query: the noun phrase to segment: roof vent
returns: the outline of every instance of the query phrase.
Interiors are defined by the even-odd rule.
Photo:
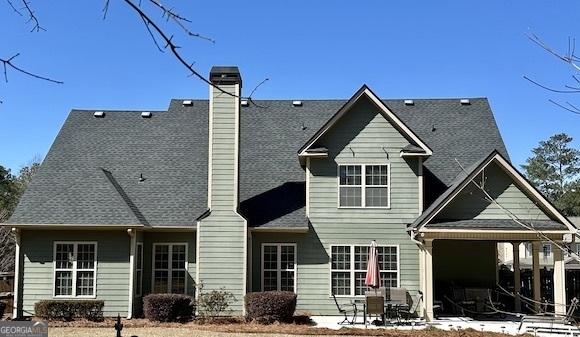
[[[414,100],[410,99],[406,99],[405,101],[404,99],[404,104],[408,106],[410,106],[414,105]]]
[[[102,111],[95,111],[94,113],[94,117],[99,118],[103,118],[105,115],[106,114]]]
[[[191,100],[183,100],[182,105],[185,106],[191,106],[193,105],[193,101]]]
[[[300,100],[294,100],[292,103],[292,104],[294,107],[298,107],[303,105],[303,102]]]
[[[470,105],[470,100],[468,99],[461,99],[460,102],[461,105]]]
[[[150,112],[142,112],[141,115],[142,118],[150,118],[152,117],[152,113]]]
[[[249,101],[247,100],[242,100],[241,102],[241,106],[245,107],[249,106]]]

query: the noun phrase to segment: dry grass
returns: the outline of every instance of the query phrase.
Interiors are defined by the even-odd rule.
[[[449,331],[434,329],[414,330],[374,329],[370,330],[343,327],[339,330],[314,327],[306,322],[300,322],[303,324],[279,324],[265,325],[254,323],[244,323],[237,319],[232,319],[209,322],[202,322],[198,321],[183,323],[156,323],[142,319],[124,320],[123,336],[139,336],[150,337],[165,336],[178,337],[185,336],[192,337],[221,336],[226,337],[251,336],[257,334],[266,334],[278,337],[295,336],[376,336],[399,337],[496,337],[508,336],[499,333],[483,332],[473,330]],[[110,336],[114,335],[114,319],[107,319],[102,322],[77,321],[73,322],[50,322],[50,336],[58,337],[63,336],[95,337]]]

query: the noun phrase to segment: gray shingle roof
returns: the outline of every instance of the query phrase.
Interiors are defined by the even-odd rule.
[[[524,226],[511,219],[471,219],[467,220],[447,221],[428,224],[428,228],[443,229],[479,229],[502,230],[527,230]],[[525,225],[533,227],[538,230],[567,230],[568,228],[564,225],[556,221],[550,220],[530,220],[520,219]]]
[[[140,118],[140,111],[107,111],[104,118],[94,118],[91,111],[75,110],[71,112],[40,169],[11,219],[10,223],[57,224],[107,224],[194,225],[196,220],[207,208],[208,100],[194,100],[192,106],[182,106],[182,100],[172,100],[168,112],[154,112],[151,119]],[[262,100],[241,109],[240,136],[240,211],[249,221],[249,226],[280,227],[305,227],[305,174],[297,158],[297,150],[347,101],[343,100],[303,100],[302,106],[294,107],[291,100]],[[385,104],[407,124],[435,153],[425,161],[426,170],[443,185],[449,186],[461,170],[454,159],[467,166],[495,149],[507,157],[507,153],[486,98],[474,98],[469,105],[461,105],[458,99],[416,99],[413,106],[406,106],[403,100],[384,100]]]

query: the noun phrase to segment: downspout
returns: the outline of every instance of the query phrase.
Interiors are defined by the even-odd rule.
[[[417,237],[419,234],[416,230],[412,229],[410,230],[409,230],[411,241],[417,244],[417,245],[422,246],[423,244],[423,242],[416,239],[416,235]]]
[[[129,289],[128,308],[127,319],[132,319],[133,308],[134,286],[134,280],[135,258],[136,238],[136,234],[134,229],[127,229],[127,232],[130,237],[130,256],[129,265],[130,263],[129,270]]]
[[[13,301],[13,308],[12,319],[18,318],[18,309],[20,297],[19,291],[21,274],[20,271],[20,253],[21,237],[21,233],[20,229],[16,228],[12,228],[12,232],[14,233],[15,239],[15,276],[14,280]]]

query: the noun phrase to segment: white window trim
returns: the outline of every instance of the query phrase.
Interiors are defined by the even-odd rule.
[[[335,295],[335,297],[340,298],[363,298],[365,295],[354,295],[356,290],[355,279],[355,272],[361,272],[361,270],[355,270],[355,247],[370,247],[366,244],[331,244],[329,252],[329,261],[328,265],[329,269],[329,297],[332,297],[333,293],[332,282],[332,272],[350,272],[350,277],[351,281],[350,288],[350,295]],[[345,246],[350,246],[350,264],[351,268],[349,270],[337,269],[332,269],[332,247],[342,247]],[[377,247],[392,247],[396,248],[397,252],[397,266],[396,270],[397,276],[397,287],[401,287],[400,276],[400,246],[397,244],[383,244],[377,243]],[[388,271],[382,271],[385,272],[395,272],[395,270],[390,270]]]
[[[391,163],[377,163],[373,164],[369,163],[364,164],[352,163],[346,163],[342,164],[337,164],[337,204],[339,209],[391,209]],[[371,185],[367,187],[387,187],[387,206],[366,206],[366,166],[387,166],[387,185]],[[361,187],[361,206],[340,206],[340,187]],[[361,166],[361,185],[340,185],[340,168],[343,166]]]
[[[265,270],[264,265],[264,255],[266,246],[277,246],[277,266],[276,270],[268,269],[268,271],[277,271],[277,290],[280,291],[281,287],[281,271],[294,271],[294,293],[297,293],[297,258],[298,252],[296,243],[262,243],[261,246],[261,291],[264,291],[264,274]],[[281,265],[281,246],[289,246],[294,248],[294,258],[293,269],[286,269],[282,270]]]
[[[96,241],[54,241],[53,246],[53,282],[52,286],[53,298],[81,298],[93,299],[97,297],[97,281],[98,249],[98,245]],[[83,269],[80,271],[92,271],[94,276],[93,291],[93,295],[76,295],[77,275],[78,270],[77,267],[78,244],[89,244],[94,245],[94,251],[95,259],[92,269]],[[73,265],[72,269],[68,268],[61,268],[57,270],[56,265],[57,245],[62,244],[66,245],[71,244],[74,246],[73,251]],[[72,295],[56,295],[56,275],[57,271],[72,271]]]
[[[159,270],[163,271],[167,270],[168,274],[167,293],[171,293],[172,283],[172,275],[171,271],[173,271],[172,264],[172,251],[174,245],[180,245],[185,246],[185,263],[184,268],[185,272],[184,289],[184,293],[182,294],[187,294],[188,284],[187,280],[189,272],[188,267],[188,242],[159,242],[157,243],[153,243],[152,250],[152,254],[151,293],[153,293],[155,286],[155,272]],[[155,254],[155,248],[158,246],[162,246],[165,245],[169,246],[168,254],[168,269],[156,269],[155,266],[156,259]]]
[[[136,253],[138,257],[139,255],[139,249],[141,249],[141,262],[138,266],[136,263],[136,272],[140,272],[139,276],[136,281],[139,286],[138,288],[140,291],[138,292],[136,287],[135,294],[136,297],[141,297],[143,293],[143,277],[144,255],[144,250],[143,244],[142,242],[138,242],[136,246]]]

